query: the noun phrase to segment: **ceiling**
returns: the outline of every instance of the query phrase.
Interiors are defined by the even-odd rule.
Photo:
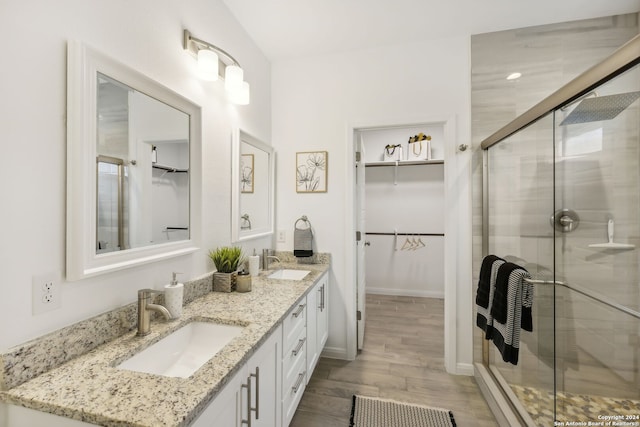
[[[399,44],[455,37],[465,37],[473,34],[634,12],[640,11],[640,0],[400,0],[223,0],[232,13],[267,57],[273,61]]]

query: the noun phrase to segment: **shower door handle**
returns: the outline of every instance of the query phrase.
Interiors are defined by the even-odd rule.
[[[564,282],[559,281],[547,280],[524,278],[523,280],[528,283],[534,285],[556,285],[565,286]]]

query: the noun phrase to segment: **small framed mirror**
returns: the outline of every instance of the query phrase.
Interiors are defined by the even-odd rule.
[[[270,235],[274,232],[274,182],[275,154],[272,147],[265,143],[238,129],[233,136],[232,143],[232,241],[237,242]]]
[[[200,132],[201,112],[199,106],[142,74],[79,42],[70,42],[68,46],[67,209],[67,279],[75,280],[196,251],[200,232]]]

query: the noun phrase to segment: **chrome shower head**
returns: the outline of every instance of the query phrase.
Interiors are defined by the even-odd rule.
[[[576,124],[597,121],[609,120],[614,118],[628,107],[640,97],[640,91],[603,96],[598,96],[591,98],[584,98],[577,107],[572,110],[569,114],[560,124],[562,126],[572,124]]]

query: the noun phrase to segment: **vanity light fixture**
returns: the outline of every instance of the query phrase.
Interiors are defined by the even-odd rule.
[[[229,96],[230,101],[239,105],[245,105],[249,104],[250,98],[250,88],[248,83],[244,81],[243,70],[237,60],[227,52],[220,48],[203,40],[192,36],[190,32],[185,29],[183,33],[183,48],[197,57],[198,65],[202,78],[209,81],[213,81],[217,80],[219,76],[225,79],[225,89]]]
[[[508,80],[515,80],[521,77],[522,75],[522,74],[518,72],[513,72],[515,73],[512,73],[505,78]]]

